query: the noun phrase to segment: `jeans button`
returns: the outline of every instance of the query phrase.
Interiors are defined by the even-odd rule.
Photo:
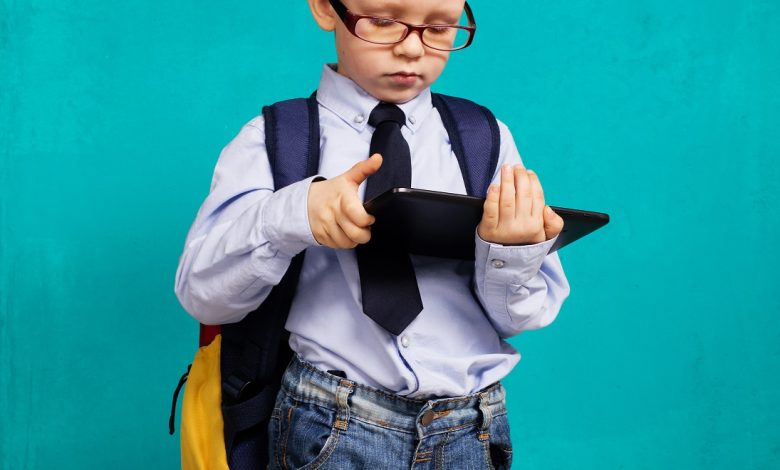
[[[423,415],[421,419],[421,423],[423,426],[427,426],[431,424],[433,421],[435,417],[435,412],[432,410],[427,410]]]

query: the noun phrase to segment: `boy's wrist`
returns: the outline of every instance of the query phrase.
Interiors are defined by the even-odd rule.
[[[477,269],[483,270],[485,280],[516,285],[522,285],[536,275],[549,251],[557,240],[557,236],[539,243],[526,245],[502,245],[483,240],[478,233],[475,233],[475,260]]]
[[[263,223],[261,227],[266,238],[275,249],[290,257],[294,256],[309,247],[319,245],[313,236],[308,217],[308,196],[311,184],[326,179],[320,175],[316,175],[289,185],[274,192],[263,207],[262,219]]]

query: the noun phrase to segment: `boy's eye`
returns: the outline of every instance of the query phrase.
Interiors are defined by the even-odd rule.
[[[430,27],[426,28],[426,32],[431,34],[440,35],[448,34],[452,32],[452,28],[451,28],[447,26],[428,26]]]
[[[397,24],[394,20],[390,19],[374,17],[370,18],[371,24],[372,26],[381,27],[387,27],[392,26]]]

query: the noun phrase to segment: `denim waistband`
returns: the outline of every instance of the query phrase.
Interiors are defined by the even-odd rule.
[[[496,383],[478,392],[465,396],[448,398],[410,399],[354,382],[323,371],[295,355],[288,366],[282,380],[282,390],[295,400],[311,403],[337,411],[347,419],[353,418],[391,429],[413,433],[432,434],[478,424],[486,431],[493,417],[506,413],[505,390],[500,383]]]

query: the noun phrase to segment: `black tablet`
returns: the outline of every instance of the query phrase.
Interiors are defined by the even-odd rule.
[[[390,237],[403,245],[409,253],[447,258],[466,259],[474,259],[475,244],[474,240],[476,228],[482,217],[484,198],[427,190],[404,188],[394,188],[365,203],[364,208],[377,219],[372,228],[372,236]],[[550,206],[552,209],[564,219],[564,229],[549,252],[554,251],[575,241],[609,223],[609,214]]]

